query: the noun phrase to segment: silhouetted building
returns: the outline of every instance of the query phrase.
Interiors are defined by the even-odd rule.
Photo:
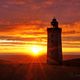
[[[47,29],[48,36],[47,40],[48,38],[47,49],[47,62],[51,64],[62,64],[62,49],[61,36],[62,29],[58,27],[58,23],[56,19],[54,18],[51,23],[51,25],[54,27],[50,28]]]

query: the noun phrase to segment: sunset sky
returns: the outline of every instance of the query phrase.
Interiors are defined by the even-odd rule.
[[[43,54],[47,53],[47,28],[52,26],[50,24],[50,23],[54,16],[55,17],[56,17],[59,23],[59,27],[63,28],[62,29],[62,47],[63,54],[80,55],[80,0],[0,0],[0,54],[6,53],[18,53],[31,54],[33,46],[38,48],[42,50],[39,52]]]

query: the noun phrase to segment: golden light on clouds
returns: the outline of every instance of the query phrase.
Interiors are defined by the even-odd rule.
[[[80,48],[76,48],[66,47],[67,48],[63,48],[62,50],[65,54],[65,52],[69,53],[67,52],[71,53],[69,52],[76,53],[80,53]]]
[[[30,24],[21,25],[5,26],[4,25],[4,29],[0,28],[1,29],[0,32],[0,52],[3,53],[17,53],[21,54],[20,53],[28,55],[40,55],[47,54],[47,27],[50,27],[51,25],[45,23],[45,25],[40,25],[43,23],[36,22],[36,25],[35,22],[33,22],[33,23],[29,25]],[[80,29],[80,23],[78,22],[79,23],[69,24],[65,24],[65,25],[63,24],[59,26],[62,28],[62,40],[63,54],[65,54],[65,52],[71,52],[72,55],[72,52],[78,52],[79,55],[80,53],[80,32],[79,27]]]

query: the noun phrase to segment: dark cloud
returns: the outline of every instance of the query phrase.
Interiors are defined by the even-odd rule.
[[[56,16],[59,20],[60,22],[65,23],[69,23],[69,22],[71,23],[75,21],[79,21],[80,19],[79,20],[80,14],[80,9],[79,11],[80,5],[79,6],[80,0],[1,0],[0,3],[0,17],[1,19],[5,19],[6,21],[10,21],[12,23],[22,23],[33,20],[33,21],[38,19],[44,21],[48,21],[54,16]]]

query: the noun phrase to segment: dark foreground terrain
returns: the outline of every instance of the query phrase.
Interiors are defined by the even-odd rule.
[[[8,62],[9,63],[2,61],[0,61],[0,80],[80,80],[80,67],[78,66],[72,66],[60,65],[62,66],[58,65],[50,65],[42,63],[43,64],[39,63],[35,63],[21,64],[13,64],[12,62],[12,64]]]

